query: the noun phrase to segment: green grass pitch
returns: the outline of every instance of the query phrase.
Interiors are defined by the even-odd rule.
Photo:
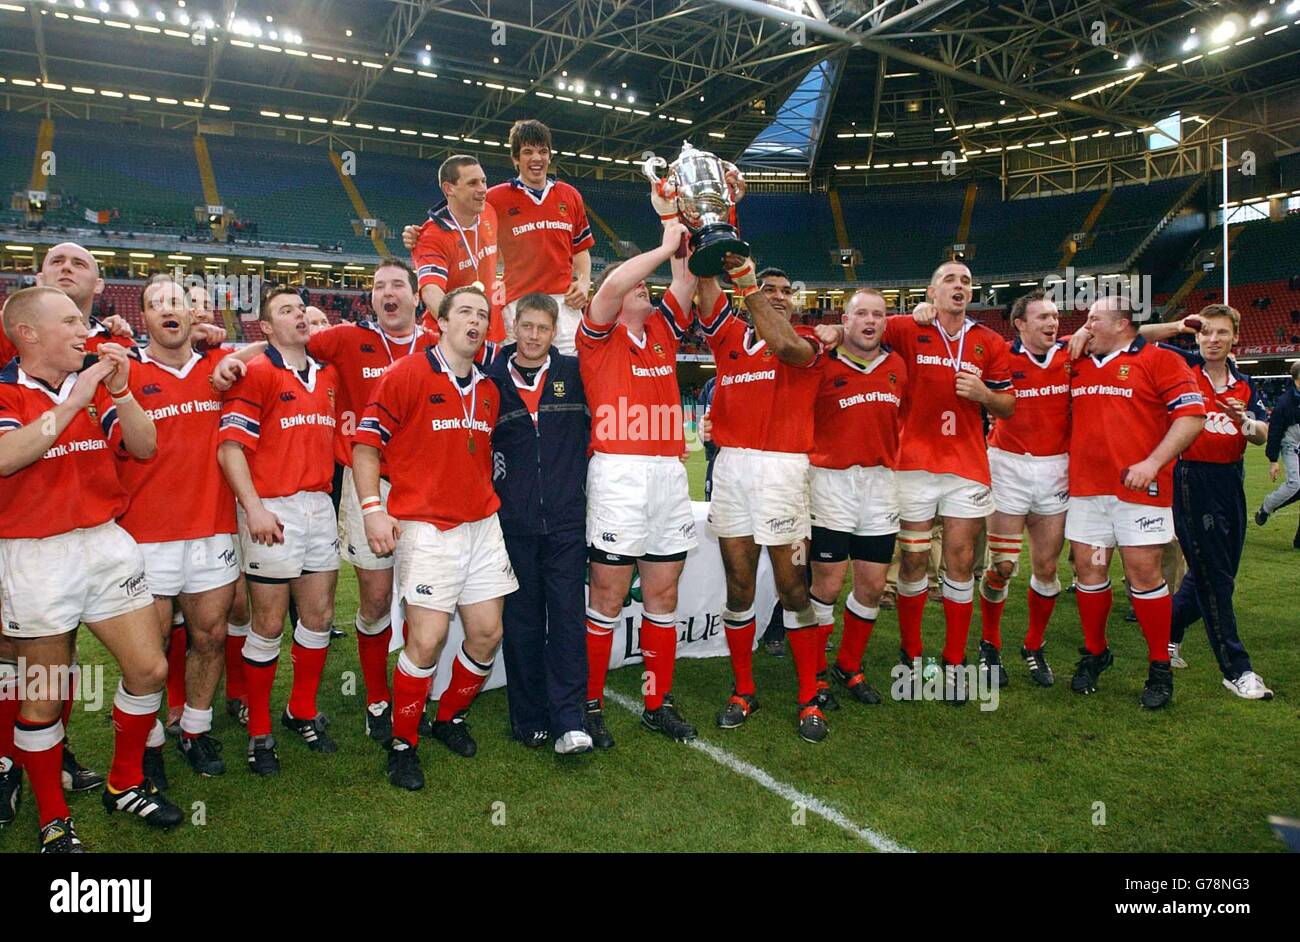
[[[1243,702],[1225,690],[1199,625],[1189,630],[1172,708],[1149,715],[1136,702],[1145,676],[1145,646],[1119,591],[1109,630],[1116,661],[1093,697],[1074,696],[1067,684],[1081,635],[1073,597],[1063,593],[1047,635],[1047,648],[1059,681],[1048,691],[1031,686],[1017,652],[1025,620],[1026,573],[1014,581],[1003,630],[1011,681],[996,711],[891,701],[870,708],[847,702],[830,717],[831,737],[816,747],[795,737],[792,662],[755,654],[760,710],[742,729],[723,733],[712,724],[731,687],[727,659],[679,662],[674,697],[706,741],[839,812],[852,823],[916,851],[1267,851],[1280,849],[1264,820],[1269,813],[1300,814],[1300,759],[1295,748],[1297,707],[1290,681],[1300,675],[1296,582],[1300,553],[1290,547],[1297,519],[1294,504],[1261,529],[1251,524],[1237,595],[1241,631],[1258,670],[1278,694],[1271,703]],[[611,703],[606,711],[618,747],[607,753],[560,759],[549,748],[532,751],[509,740],[504,689],[483,694],[470,714],[480,753],[471,761],[454,757],[436,742],[420,746],[428,784],[420,793],[399,792],[386,784],[384,752],[363,736],[362,698],[342,695],[344,671],[359,675],[353,630],[356,585],[346,565],[340,579],[336,619],[349,636],[333,644],[320,697],[341,751],[318,757],[287,736],[279,737],[283,773],[260,781],[243,767],[244,732],[218,708],[214,734],[224,743],[228,772],[216,780],[194,777],[169,740],[166,750],[172,797],[191,817],[173,833],[159,834],[121,816],[106,817],[95,794],[70,799],[78,829],[89,850],[142,852],[299,851],[869,851],[867,842],[699,751],[640,730],[636,716]],[[111,752],[111,715],[77,711],[70,726],[77,753],[90,766],[105,771]],[[897,655],[896,616],[883,612],[865,661],[869,678],[883,688]],[[32,851],[36,844],[36,811],[28,790],[17,821],[0,834],[0,851]],[[1252,512],[1270,486],[1261,449],[1251,449],[1247,466],[1248,505]],[[942,636],[942,609],[932,603],[925,614],[926,654],[937,654]],[[632,668],[611,673],[610,687],[635,698],[640,674]],[[273,701],[273,714],[286,702],[290,670],[286,644]],[[80,642],[85,663],[103,663],[104,650],[83,630]],[[696,452],[690,462],[693,494],[702,497],[703,458]],[[117,682],[112,666],[105,673],[109,692]]]

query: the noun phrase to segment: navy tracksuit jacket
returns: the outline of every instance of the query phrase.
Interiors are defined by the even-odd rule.
[[[1239,636],[1233,601],[1235,582],[1246,537],[1247,519],[1242,462],[1222,463],[1179,459],[1174,470],[1173,510],[1176,534],[1187,563],[1187,572],[1173,599],[1171,641],[1181,644],[1187,627],[1203,618],[1210,646],[1226,679],[1233,680],[1251,668],[1250,658]],[[1247,412],[1257,419],[1263,419],[1266,410],[1249,378],[1229,362],[1229,373],[1233,383],[1246,383],[1249,389]],[[1169,346],[1185,358],[1194,372],[1204,363],[1199,354]],[[1206,403],[1208,412],[1217,411],[1212,401]]]
[[[539,730],[557,737],[570,730],[582,730],[587,676],[585,625],[585,539],[587,454],[590,437],[590,418],[576,357],[563,355],[552,349],[543,382],[536,425],[513,380],[509,361],[517,349],[513,343],[501,349],[486,370],[501,392],[499,417],[493,435],[493,479],[501,504],[498,514],[508,552],[520,588],[504,599],[503,640],[510,719],[514,736],[526,741]]]

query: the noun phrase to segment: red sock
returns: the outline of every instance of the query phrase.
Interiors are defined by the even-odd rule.
[[[968,580],[964,583],[954,583],[945,577],[943,603],[945,618],[945,641],[943,656],[945,662],[951,664],[959,664],[963,662],[973,613],[973,580]]]
[[[120,682],[114,700],[112,715],[115,734],[113,757],[108,777],[108,786],[111,790],[119,792],[140,784],[144,777],[142,763],[147,740],[155,724],[162,699],[162,691],[142,696],[130,695]]]
[[[433,672],[421,677],[407,671],[417,669],[401,654],[393,674],[392,720],[394,737],[403,739],[413,746],[418,744],[418,729],[433,679]]]
[[[279,638],[266,639],[251,631],[246,637],[242,655],[246,685],[246,702],[249,712],[247,729],[250,737],[265,736],[271,733],[270,699],[278,664]]]
[[[586,643],[588,667],[587,701],[597,701],[603,705],[603,691],[608,671],[612,648],[615,619],[609,618],[587,608],[586,617]]]
[[[242,654],[242,650],[246,635],[232,635],[228,634],[225,643],[225,663],[226,667],[225,694],[228,699],[234,699],[245,700],[247,696],[245,665]]]
[[[817,658],[816,662],[818,675],[823,674],[828,670],[828,662],[826,654],[826,647],[834,629],[834,624],[833,623],[820,625],[816,630],[818,635]]]
[[[366,688],[367,705],[392,700],[388,684],[387,663],[388,650],[392,634],[391,625],[386,625],[378,634],[367,634],[361,631],[358,623],[356,636],[360,663]]]
[[[19,704],[15,670],[14,665],[5,664],[5,668],[11,668],[12,672],[0,673],[0,758],[16,759],[14,736],[15,723],[19,712]]]
[[[1167,584],[1162,582],[1158,587],[1144,592],[1131,591],[1133,608],[1148,645],[1149,661],[1153,662],[1169,660],[1168,646],[1170,639],[1172,608],[1172,599]]]
[[[1028,589],[1028,602],[1029,624],[1024,645],[1027,649],[1037,650],[1043,647],[1046,628],[1053,612],[1059,593],[1059,582],[1056,592],[1050,595],[1044,595],[1037,591],[1032,580]]]
[[[797,698],[800,705],[806,704],[816,696],[817,688],[816,668],[817,664],[817,647],[821,642],[822,635],[819,625],[807,628],[787,629],[786,635],[794,663],[797,680]]]
[[[753,648],[756,631],[753,609],[745,613],[731,613],[724,611],[724,636],[727,643],[734,678],[735,692],[739,695],[754,695],[755,689],[752,666]]]
[[[1076,588],[1076,600],[1085,641],[1085,646],[1090,654],[1100,655],[1107,647],[1106,632],[1106,624],[1112,606],[1113,596],[1110,580],[1096,587],[1078,584]]]
[[[39,826],[43,827],[55,818],[67,818],[70,814],[62,787],[62,763],[64,728],[60,721],[44,724],[22,719],[21,714],[16,720],[14,736],[15,744],[14,758],[25,770],[37,805]]]
[[[293,669],[292,683],[288,711],[291,716],[297,719],[313,719],[318,713],[316,697],[328,653],[330,633],[328,628],[322,632],[311,631],[299,622],[295,629],[291,654]]]
[[[491,670],[491,663],[484,665],[473,661],[462,647],[453,662],[449,686],[440,697],[436,718],[439,722],[447,722],[470,707]]]
[[[169,641],[168,658],[167,700],[169,709],[181,709],[186,701],[185,676],[187,649],[187,628],[184,622],[172,626]]]
[[[647,710],[656,710],[662,705],[664,696],[671,692],[676,657],[677,635],[675,613],[667,614],[643,613],[640,632],[640,645],[644,659],[645,671],[649,675],[646,679],[645,705]]]
[[[900,638],[900,645],[909,660],[913,660],[921,656],[923,650],[921,629],[923,612],[927,599],[928,586],[924,587],[920,593],[915,595],[904,595],[901,585],[896,595],[896,610],[898,618]]]
[[[844,614],[844,626],[836,662],[838,667],[846,673],[851,675],[861,671],[861,663],[874,625],[875,615],[863,606],[860,610],[856,599],[850,595]]]
[[[985,573],[980,590],[981,632],[981,639],[1000,650],[1002,646],[1001,635],[1001,623],[1005,607],[1007,582],[996,570],[990,569]],[[991,593],[1000,597],[997,601],[990,600],[985,593],[986,588]]]

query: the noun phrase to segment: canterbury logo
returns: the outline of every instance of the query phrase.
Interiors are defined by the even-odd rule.
[[[432,596],[433,592],[433,589],[431,585],[427,584],[418,584],[415,588],[416,594]]]
[[[1207,414],[1204,428],[1206,432],[1234,436],[1239,435],[1239,429],[1227,414],[1218,412],[1211,412]]]

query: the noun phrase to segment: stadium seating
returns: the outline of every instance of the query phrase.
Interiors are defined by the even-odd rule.
[[[1077,269],[1121,266],[1188,188],[1189,178],[1178,178],[1171,180],[1158,181],[1145,185],[1128,185],[1115,188],[1093,231],[1091,243],[1076,254],[1072,262]],[[1082,217],[1074,225],[1081,224]]]
[[[965,183],[944,184],[902,184],[854,189],[840,188],[838,193],[850,245],[861,252],[862,261],[855,269],[860,280],[898,281],[905,280],[923,283],[945,256],[945,250],[955,241],[960,222],[965,191]]]
[[[257,223],[258,240],[324,246],[340,245],[349,253],[373,255],[375,250],[369,238],[355,233],[351,221],[356,215],[325,149],[258,139],[207,138],[216,183],[224,205],[241,219]]]
[[[1062,242],[1071,233],[1078,230],[1100,194],[1095,191],[1042,198],[1001,200],[997,183],[981,183],[972,218],[968,241],[976,247],[972,265],[982,280],[1019,274],[1032,274],[1055,270],[1062,254]]]

